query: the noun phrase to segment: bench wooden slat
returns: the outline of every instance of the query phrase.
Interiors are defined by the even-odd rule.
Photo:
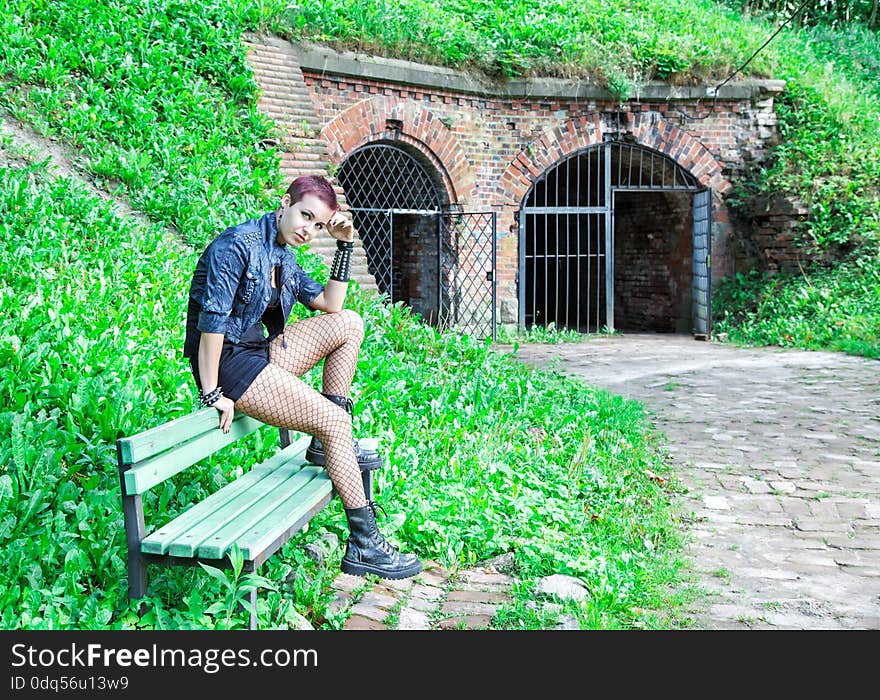
[[[287,447],[282,449],[270,458],[259,464],[253,466],[251,470],[273,470],[279,466],[293,459],[299,459],[305,462],[305,452],[311,440],[310,436],[306,435],[294,441]]]
[[[195,437],[219,428],[219,414],[214,408],[204,408],[132,436],[118,439],[122,464],[131,464],[148,459]],[[237,411],[233,420],[238,421],[246,418],[245,414]]]
[[[303,460],[303,456],[310,439],[307,435],[298,440],[214,493],[192,507],[142,540],[140,550],[146,553],[163,555],[168,553],[171,543],[183,533],[193,528],[216,513],[231,501],[237,498],[260,482],[288,463],[298,469]],[[193,556],[186,554],[182,556]]]
[[[246,559],[250,559],[262,552],[283,535],[287,536],[295,529],[294,524],[298,522],[320,503],[329,499],[333,491],[333,486],[328,474],[323,468],[310,465],[307,469],[315,469],[314,478],[296,494],[290,496],[270,514],[264,518],[254,527],[239,538],[237,542]]]
[[[219,429],[217,414],[214,410],[214,423],[212,428],[181,444],[135,464],[124,473],[124,479],[127,495],[141,494],[197,462],[263,426],[262,422],[242,414],[241,418],[235,419],[228,434]]]
[[[272,507],[309,480],[311,475],[302,475],[302,464],[284,465],[274,471],[266,473],[266,478],[252,483],[251,487],[215,510],[200,522],[174,538],[168,550],[171,556],[192,557],[197,555],[198,548],[210,538],[213,542],[217,532],[229,525],[243,530],[248,526],[255,511],[264,509],[264,502],[268,500]]]
[[[250,532],[259,531],[268,523],[275,523],[279,518],[280,511],[284,525],[290,526],[293,522],[288,514],[291,508],[290,503],[304,502],[311,505],[322,496],[327,489],[323,488],[325,480],[329,485],[329,478],[322,478],[326,473],[323,468],[312,465],[305,465],[295,474],[291,476],[271,492],[262,494],[260,498],[252,503],[236,517],[201,540],[195,554],[204,558],[221,559],[237,542],[247,561],[263,550],[250,548],[243,544]],[[313,482],[319,483],[317,491]],[[279,529],[278,524],[270,526]],[[175,551],[172,545],[171,553]]]

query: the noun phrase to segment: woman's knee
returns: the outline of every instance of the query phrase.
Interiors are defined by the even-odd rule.
[[[360,342],[364,336],[364,323],[363,319],[357,312],[350,309],[345,309],[338,312],[344,322],[346,335],[348,339]]]
[[[333,405],[333,410],[322,416],[318,421],[313,434],[324,443],[331,442],[336,439],[340,439],[348,443],[352,438],[352,423],[351,418],[346,411],[337,406]]]

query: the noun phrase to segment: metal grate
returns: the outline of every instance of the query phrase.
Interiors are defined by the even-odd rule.
[[[440,274],[439,324],[442,329],[453,329],[478,337],[495,339],[496,329],[495,307],[496,301],[495,263],[496,259],[496,214],[492,212],[461,212],[441,215],[441,230],[439,250]]]
[[[337,176],[351,208],[426,210],[437,213],[441,204],[437,188],[424,167],[412,155],[393,145],[378,143],[363,146],[348,156],[341,165]]]
[[[521,327],[548,326],[591,332],[614,326],[614,246],[613,219],[615,193],[622,192],[683,190],[696,191],[701,187],[694,177],[667,156],[633,144],[611,141],[582,150],[560,161],[533,184],[520,213],[519,319]]]
[[[436,187],[424,167],[414,157],[397,146],[384,143],[374,143],[361,147],[349,155],[340,166],[337,178],[344,191],[365,250],[369,272],[375,276],[379,292],[394,302],[394,276],[393,213],[414,213],[437,214],[440,209],[440,198]]]
[[[393,302],[403,298],[402,281],[406,240],[413,230],[411,217],[439,217],[435,224],[438,255],[436,289],[438,304],[436,309],[438,326],[482,337],[495,337],[495,214],[491,212],[450,212],[443,206],[438,188],[423,164],[396,144],[373,143],[354,151],[342,162],[337,178],[344,191],[367,256],[368,269],[375,277],[380,294]],[[395,250],[395,236],[399,244]]]

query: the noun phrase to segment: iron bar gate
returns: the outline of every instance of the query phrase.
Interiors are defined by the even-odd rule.
[[[455,330],[482,338],[496,338],[496,226],[497,216],[495,212],[447,212],[433,210],[350,208],[366,254],[369,272],[375,277],[379,292],[391,302],[400,301],[401,251],[396,253],[394,243],[396,216],[436,217],[437,309],[436,325],[443,330]]]
[[[495,243],[496,217],[494,212],[455,212],[445,200],[440,175],[425,156],[396,141],[384,140],[359,147],[345,158],[339,169],[338,180],[344,191],[366,254],[368,270],[375,277],[379,292],[392,302],[410,299],[406,270],[416,270],[423,316],[440,327],[495,339]],[[437,240],[430,246],[420,242],[430,232]]]
[[[533,184],[519,213],[520,244],[519,269],[519,324],[521,328],[538,325],[592,332],[614,328],[614,287],[615,271],[614,250],[615,198],[618,193],[654,191],[699,191],[700,186],[694,177],[667,156],[638,145],[615,141],[609,141],[574,153],[550,169]],[[697,255],[697,221],[710,219],[711,197],[700,198],[699,193],[694,198],[694,260]],[[696,304],[693,309],[694,328],[696,333],[702,327]],[[708,317],[708,293],[701,311],[701,318]]]

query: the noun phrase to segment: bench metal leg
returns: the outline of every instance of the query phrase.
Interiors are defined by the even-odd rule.
[[[248,626],[249,630],[257,630],[257,616],[256,612],[257,596],[257,589],[255,588],[248,593],[248,598],[249,606],[245,606],[243,602],[241,604],[242,607],[249,610],[249,621]],[[242,570],[242,573],[248,574],[256,572],[257,567],[252,560],[244,563]]]
[[[249,601],[251,605],[251,609],[249,617],[249,630],[257,630],[257,617],[256,612],[257,594],[257,590],[255,589],[249,593]]]
[[[139,556],[129,553],[128,562],[129,592],[130,599],[139,599],[144,597],[147,593],[148,582],[147,571],[147,565]]]
[[[290,431],[285,428],[279,428],[279,434],[280,446],[282,449],[288,447],[291,443]]]

